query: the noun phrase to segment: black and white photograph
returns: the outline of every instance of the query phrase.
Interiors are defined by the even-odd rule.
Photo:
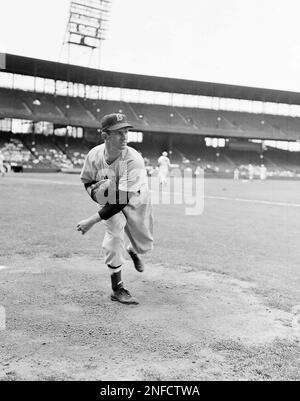
[[[300,2],[294,0],[0,0],[0,382],[92,382],[97,385],[97,398],[108,396],[128,399],[140,396],[184,396],[201,397],[204,382],[257,382],[300,381],[300,39],[299,28]]]

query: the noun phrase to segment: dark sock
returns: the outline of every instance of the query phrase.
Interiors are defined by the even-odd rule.
[[[123,286],[123,284],[121,276],[121,271],[118,271],[118,272],[111,274],[111,283],[113,291],[115,291],[119,288]],[[119,269],[122,266],[115,267],[108,265],[110,266],[108,266],[111,271]]]
[[[132,246],[131,246],[127,248],[128,253],[129,251],[133,253],[133,254],[137,254],[137,253],[133,248]]]

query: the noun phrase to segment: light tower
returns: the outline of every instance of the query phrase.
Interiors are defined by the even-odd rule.
[[[111,0],[76,0],[70,2],[69,18],[59,61],[67,62],[68,63],[84,65],[90,67],[95,67],[100,68],[101,54],[101,49],[102,41],[106,39],[106,34],[108,26]]]

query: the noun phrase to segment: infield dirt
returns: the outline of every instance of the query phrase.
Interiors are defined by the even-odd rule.
[[[2,229],[6,234],[2,242],[0,264],[3,268],[0,272],[1,288],[0,303],[5,309],[7,329],[0,331],[1,347],[0,380],[7,380],[284,380],[299,380],[300,342],[293,307],[299,305],[299,273],[296,261],[298,256],[295,219],[300,210],[288,210],[250,204],[220,203],[216,200],[207,200],[204,215],[187,223],[179,208],[156,207],[156,247],[154,253],[146,257],[146,271],[141,274],[135,271],[129,259],[124,269],[125,284],[140,301],[139,306],[125,306],[110,301],[109,275],[99,252],[103,231],[100,227],[82,237],[75,232],[75,225],[78,219],[85,217],[93,208],[72,178],[59,176],[36,181],[30,176],[9,177],[1,182],[1,211]],[[216,195],[226,192],[226,196],[236,196],[236,187],[231,187],[232,183],[215,181],[208,189],[209,194]],[[289,227],[289,242],[285,236],[278,244],[273,242],[280,232],[287,230],[284,223]]]

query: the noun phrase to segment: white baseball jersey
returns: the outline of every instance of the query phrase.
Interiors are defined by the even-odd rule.
[[[109,178],[118,190],[134,193],[126,207],[122,211],[106,221],[103,221],[106,227],[106,232],[103,243],[103,247],[106,252],[106,264],[114,266],[118,266],[124,263],[124,241],[119,239],[123,236],[124,229],[129,238],[134,249],[139,253],[145,253],[153,248],[153,218],[147,176],[143,157],[134,149],[127,146],[122,152],[119,158],[109,165],[107,163],[104,156],[105,144],[102,144],[95,147],[88,153],[80,176],[81,180],[84,184],[103,180]]]
[[[168,169],[170,165],[170,161],[168,157],[162,155],[162,156],[159,157],[158,162],[160,168]]]
[[[105,145],[101,144],[93,148],[88,154],[83,167],[80,178],[84,184],[96,181],[100,181],[106,178],[110,179],[116,186],[116,188],[122,191],[133,192],[135,193],[148,191],[148,184],[146,171],[144,161],[141,155],[134,149],[127,146],[122,152],[119,158],[110,164],[106,163],[104,155]]]
[[[169,171],[170,161],[168,157],[163,155],[159,157],[158,161],[159,167],[159,171],[158,175],[160,184],[166,184]]]

